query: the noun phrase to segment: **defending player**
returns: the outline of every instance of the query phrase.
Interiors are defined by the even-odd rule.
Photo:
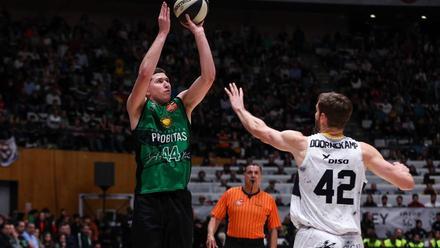
[[[290,211],[292,222],[299,228],[295,240],[294,248],[313,247],[332,247],[336,248],[349,247],[363,247],[362,243],[360,225],[360,204],[362,187],[365,182],[365,170],[369,169],[375,174],[403,190],[411,190],[414,186],[414,181],[406,166],[396,162],[392,164],[383,159],[380,153],[370,145],[362,142],[358,142],[344,135],[344,127],[349,120],[352,112],[352,103],[346,96],[333,92],[320,94],[316,106],[315,123],[318,133],[307,137],[297,131],[277,131],[267,126],[262,120],[255,117],[244,108],[243,90],[232,83],[226,91],[233,109],[246,129],[255,137],[265,143],[269,144],[282,151],[290,152],[294,157],[298,166],[298,174],[293,188]]]

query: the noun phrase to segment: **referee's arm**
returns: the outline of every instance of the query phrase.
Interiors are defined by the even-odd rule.
[[[270,231],[269,235],[270,241],[269,239],[270,248],[275,248],[277,247],[278,237],[278,228],[282,227],[281,226],[281,223],[277,207],[275,202],[272,197],[270,203],[271,209],[270,214],[268,218],[268,228]]]
[[[278,232],[277,228],[274,228],[270,230],[270,240],[269,242],[270,246],[268,247],[272,248],[276,248],[277,247],[278,233]]]
[[[212,216],[208,225],[208,229],[207,238],[206,244],[207,248],[215,248],[217,247],[216,243],[215,238],[214,236],[222,220],[215,218],[217,217]]]

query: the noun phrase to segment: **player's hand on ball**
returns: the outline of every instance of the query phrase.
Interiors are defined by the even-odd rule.
[[[158,18],[159,32],[160,33],[167,35],[169,33],[170,29],[170,23],[171,25],[170,16],[170,10],[168,6],[165,1],[162,4],[159,16]]]
[[[231,103],[232,108],[235,112],[239,110],[243,110],[244,108],[243,92],[242,88],[237,88],[236,84],[234,83],[230,83],[229,86],[229,90],[226,86],[225,89],[226,93],[228,96]]]
[[[189,30],[194,34],[198,33],[199,32],[204,32],[203,23],[205,22],[201,22],[201,23],[197,25],[191,20],[189,15],[187,14],[185,14],[185,22],[181,22],[182,25]]]

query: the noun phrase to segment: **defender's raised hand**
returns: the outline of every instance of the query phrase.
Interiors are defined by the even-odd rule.
[[[236,112],[239,110],[243,110],[244,108],[243,92],[242,88],[237,88],[236,84],[234,83],[230,83],[229,85],[229,89],[225,87],[226,94],[227,94],[231,103],[231,105],[234,111]]]
[[[170,29],[170,23],[171,25],[170,16],[170,10],[168,6],[165,1],[162,4],[159,16],[158,18],[159,32],[160,33],[167,35],[169,33]]]

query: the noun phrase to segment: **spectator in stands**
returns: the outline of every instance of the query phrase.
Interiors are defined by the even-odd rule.
[[[2,94],[0,94],[0,112],[6,111],[5,110],[6,108],[4,99]]]
[[[401,248],[406,247],[407,243],[407,241],[403,235],[402,229],[398,228],[397,227],[394,231],[394,235],[389,238],[383,241],[383,247],[388,248]]]
[[[233,183],[239,183],[243,181],[241,179],[237,177],[237,173],[235,171],[231,171],[229,180],[228,181],[228,182]]]
[[[4,216],[0,214],[0,228],[4,226],[2,225],[5,225],[7,221],[5,216]]]
[[[430,246],[428,247],[433,248],[440,248],[440,230],[436,230],[434,231],[433,229],[433,237],[430,241],[429,244]]]
[[[0,226],[0,247],[8,248],[12,248],[11,242],[12,240],[11,232],[9,224],[3,223],[1,223]],[[0,215],[0,219],[4,217]]]
[[[424,167],[427,168],[435,168],[435,166],[432,159],[427,158],[425,161],[426,161],[426,163]]]
[[[35,223],[36,228],[40,230],[42,234],[43,233],[50,232],[51,230],[51,224],[46,218],[46,213],[42,211],[38,213],[38,217]]]
[[[61,248],[69,248],[72,247],[68,245],[66,235],[64,234],[60,234],[58,237],[58,243],[60,247]]]
[[[383,195],[381,198],[381,203],[380,207],[392,207],[392,205],[388,202],[388,198],[387,195]]]
[[[70,221],[70,217],[67,210],[63,208],[62,208],[60,212],[59,218],[56,221],[56,226],[59,227],[64,223],[68,223]]]
[[[218,227],[224,218],[228,215],[228,227],[225,247],[256,248],[264,248],[264,227],[266,223],[269,230],[269,234],[268,247],[273,248],[277,247],[278,234],[277,230],[281,225],[277,207],[272,197],[268,194],[260,190],[262,170],[261,166],[254,164],[249,164],[245,170],[245,185],[242,187],[234,187],[224,193],[214,208],[211,213],[211,219],[208,226],[208,231],[206,244],[208,248],[213,248],[217,247],[216,241],[214,236]],[[254,208],[257,201],[261,204],[261,212]]]
[[[26,230],[23,234],[23,236],[30,246],[37,248],[39,248],[40,247],[39,242],[39,240],[36,234],[35,224],[33,223],[28,223],[27,226]]]
[[[16,229],[18,237],[19,242],[22,247],[28,247],[29,244],[27,240],[25,239],[24,234],[26,227],[26,225],[24,221],[18,221],[17,224]]]
[[[440,212],[437,212],[436,215],[435,220],[432,224],[432,231],[440,231]]]
[[[204,170],[200,170],[198,173],[198,174],[197,178],[192,181],[196,182],[208,182],[208,180],[206,178],[206,172]]]
[[[402,190],[398,188],[394,191],[394,194],[402,195],[405,194],[405,191]]]
[[[277,167],[277,171],[273,174],[276,175],[284,175],[288,174],[284,171],[284,166],[282,165],[278,165]]]
[[[361,228],[362,236],[366,236],[369,229],[371,229],[375,230],[375,226],[372,213],[370,212],[365,212],[361,221]]]
[[[287,242],[287,247],[293,247],[296,229],[290,218],[290,214],[286,215],[282,222],[282,226],[280,231],[280,235],[279,236],[284,238]]]
[[[397,195],[396,198],[396,206],[394,207],[406,207],[405,203],[404,205],[403,203],[403,199],[402,195]]]
[[[372,183],[371,182],[370,187],[369,189],[365,189],[365,192],[363,193],[370,194],[381,194],[381,193],[377,188],[377,187],[376,183]]]
[[[284,168],[288,168],[292,167],[293,163],[292,156],[293,155],[287,154],[286,153],[283,161],[283,166]]]
[[[416,167],[413,165],[409,165],[411,166],[408,166],[410,174],[413,176],[418,176],[419,174],[417,171]]]
[[[408,231],[406,235],[410,240],[415,238],[415,235],[418,235],[420,240],[428,237],[428,232],[423,228],[423,224],[421,220],[419,219],[417,219],[415,225],[415,227]]]
[[[275,167],[279,166],[275,163],[275,160],[273,154],[271,154],[270,156],[269,154],[268,162],[263,165],[265,167]]]
[[[76,237],[72,234],[71,227],[68,223],[62,223],[59,229],[59,234],[61,235],[65,235],[65,240],[67,247],[78,248],[78,241]]]
[[[424,242],[423,239],[420,234],[416,233],[417,234],[414,234],[412,238],[408,243],[408,247],[418,247],[422,248],[426,247]]]
[[[366,200],[362,206],[365,207],[377,207],[377,203],[375,202],[373,197],[372,194],[368,194]]]
[[[25,242],[23,242],[21,241],[19,235],[14,225],[12,224],[9,225],[10,233],[10,238],[11,236],[10,242],[13,248],[25,247],[23,246],[26,245],[28,244]],[[22,240],[24,241],[24,239]]]
[[[217,170],[216,172],[215,170],[215,175],[214,182],[221,182],[223,178],[223,171],[219,170]]]
[[[223,175],[229,175],[231,172],[231,167],[229,163],[225,163],[223,166]]]
[[[425,203],[425,207],[438,207],[440,206],[440,202],[438,201],[437,200],[437,195],[438,194],[434,193],[430,195],[430,201]]]
[[[13,224],[6,222],[4,225],[3,230],[0,226],[0,236],[4,235],[2,236],[4,237],[0,237],[0,247],[16,248],[27,247],[24,245],[28,245],[27,243],[21,242],[20,241],[17,233]]]
[[[92,248],[93,246],[93,241],[92,232],[91,228],[87,225],[83,225],[81,232],[79,236],[80,247],[83,248]]]
[[[42,246],[45,248],[56,248],[56,242],[53,240],[52,235],[50,232],[46,232],[43,236],[42,242]]]
[[[436,194],[436,193],[435,189],[434,189],[432,184],[428,183],[427,185],[426,183],[426,188],[424,189],[423,194],[428,195]]]
[[[83,224],[89,226],[92,232],[93,236],[92,235],[92,239],[95,243],[98,239],[99,235],[99,229],[97,225],[93,219],[89,216],[84,216]],[[127,210],[127,215],[130,215],[130,211],[132,211],[132,209],[130,208],[128,209]]]
[[[228,185],[228,180],[223,178],[220,180],[220,187],[224,187],[226,191],[227,190],[231,188],[231,187],[232,186]]]
[[[413,194],[412,196],[412,200],[408,205],[408,207],[415,208],[422,207],[426,207],[421,203],[419,201],[419,195],[417,194]]]
[[[39,246],[38,244],[39,247],[43,247],[41,242],[42,238],[41,240],[42,237],[39,229],[37,228],[35,228],[35,231],[34,236],[37,238],[38,242]]]
[[[69,223],[71,228],[71,232],[74,236],[78,236],[81,233],[82,225],[83,224],[81,219],[79,215],[75,213],[74,215],[73,213],[73,222]]]
[[[230,164],[231,167],[234,167],[239,168],[239,171],[241,167],[244,167],[243,164],[240,163],[240,165],[237,161],[237,158],[234,156],[232,156],[229,164]]]
[[[272,194],[276,194],[280,193],[278,189],[276,189],[276,180],[270,180],[269,183],[269,185],[263,190],[267,193]]]
[[[36,209],[32,209],[28,212],[27,221],[28,219],[28,223],[35,223],[35,222],[37,219],[39,211]]]
[[[205,156],[202,161],[200,165],[201,166],[215,166],[214,161],[209,157],[211,156]]]
[[[382,247],[382,243],[380,239],[377,238],[377,235],[374,229],[370,228],[368,228],[364,239],[363,240],[364,246],[367,248],[371,248]]]
[[[206,196],[202,195],[200,197],[199,195],[198,202],[198,203],[200,206],[209,205],[208,203],[207,205],[207,200]]]
[[[428,172],[424,174],[423,179],[423,183],[426,184],[434,184],[435,182],[431,177],[431,176],[435,176],[436,175],[435,168],[433,167],[428,167]]]

